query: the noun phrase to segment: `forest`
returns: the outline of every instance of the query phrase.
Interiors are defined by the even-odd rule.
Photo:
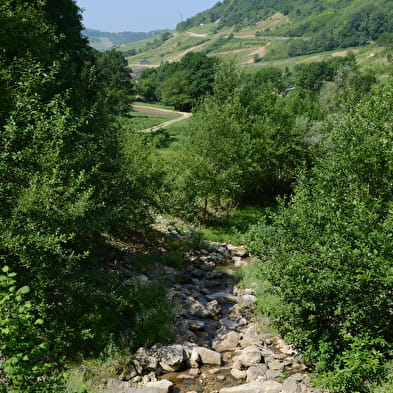
[[[235,62],[191,52],[175,63],[164,62],[157,68],[146,68],[135,83],[123,54],[113,49],[102,53],[91,48],[83,34],[81,14],[74,0],[2,0],[0,7],[0,393],[86,393],[83,387],[76,391],[67,384],[71,365],[80,364],[83,359],[109,357],[118,350],[130,351],[157,343],[169,343],[173,339],[174,307],[166,300],[167,284],[160,279],[143,286],[132,277],[141,273],[147,260],[125,253],[119,244],[143,247],[158,240],[152,226],[158,216],[177,218],[201,230],[209,226],[224,227],[250,205],[258,212],[253,222],[248,223],[238,238],[256,258],[248,274],[257,282],[257,312],[270,317],[279,333],[301,351],[304,361],[312,367],[316,385],[332,393],[376,392],[389,393],[393,388],[392,358],[393,220],[393,68],[390,64],[383,79],[360,69],[353,53],[315,63],[299,64],[293,70],[267,67],[246,74]],[[131,107],[137,97],[144,102],[169,105],[178,110],[192,111],[192,117],[178,129],[176,148],[172,151],[165,150],[172,138],[165,130],[141,135],[129,126]],[[369,11],[366,31],[389,47],[391,27],[381,22],[379,31],[370,27],[376,9]],[[359,43],[368,37],[359,26]],[[219,9],[233,3],[227,0],[211,9]],[[160,255],[175,264],[178,256]],[[124,270],[127,263],[134,270]]]

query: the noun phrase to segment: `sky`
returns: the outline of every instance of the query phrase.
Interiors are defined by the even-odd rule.
[[[120,32],[124,31],[143,32],[160,29],[174,29],[179,22],[197,14],[197,13],[211,8],[219,0],[76,0],[77,5],[83,10],[83,23],[84,27],[109,32]]]

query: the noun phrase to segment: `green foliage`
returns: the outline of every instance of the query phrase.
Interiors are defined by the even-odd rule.
[[[0,99],[3,104],[0,111],[0,262],[18,275],[2,279],[6,286],[1,292],[4,306],[14,312],[15,320],[6,313],[4,331],[0,340],[1,356],[5,358],[5,377],[17,390],[17,384],[28,384],[27,374],[38,382],[19,391],[46,391],[42,385],[50,380],[54,367],[61,366],[62,361],[78,352],[97,353],[105,347],[111,334],[118,339],[132,320],[137,332],[142,313],[151,313],[149,323],[161,316],[159,308],[153,303],[145,308],[131,297],[135,295],[120,279],[119,270],[110,265],[115,253],[103,244],[111,236],[123,236],[150,223],[149,203],[154,200],[149,194],[158,178],[149,168],[149,149],[141,138],[123,140],[124,134],[115,123],[110,111],[122,112],[128,104],[131,85],[124,57],[114,51],[99,55],[88,47],[85,39],[81,37],[81,19],[74,1],[6,1],[0,5],[0,35],[6,38],[0,42]],[[30,290],[28,301],[21,297],[28,282]],[[27,358],[25,351],[31,351],[31,358]],[[151,332],[149,340],[155,337]]]
[[[287,190],[297,165],[301,165],[304,158],[300,150],[301,138],[290,133],[291,120],[282,101],[278,98],[272,85],[267,83],[263,88],[253,89],[241,82],[241,77],[233,64],[223,64],[216,74],[213,96],[206,97],[190,121],[189,136],[180,152],[179,158],[173,171],[175,176],[168,184],[177,184],[173,194],[182,214],[206,221],[213,217],[227,215],[243,199],[261,198],[268,199],[273,195]]]
[[[29,286],[17,287],[15,278],[16,274],[11,272],[8,266],[4,266],[0,275],[0,359],[0,375],[1,379],[0,392],[16,393],[51,392],[60,392],[64,390],[58,385],[60,381],[55,381],[46,375],[52,366],[48,356],[50,345],[45,337],[43,326],[45,321],[39,317],[30,300],[25,300],[30,291]]]
[[[189,110],[205,95],[212,92],[215,65],[218,60],[201,53],[188,52],[181,61],[160,66],[156,72],[150,71],[144,71],[141,76],[141,95],[146,96],[150,101],[153,97],[153,84],[155,84],[155,91],[154,95],[167,105],[173,105],[176,109],[183,110]]]
[[[310,178],[301,178],[292,199],[287,207],[283,206],[271,225],[264,225],[254,231],[254,243],[261,242],[257,249],[264,256],[263,275],[273,286],[270,292],[281,297],[281,303],[273,311],[277,321],[277,328],[302,350],[306,358],[318,362],[317,369],[325,385],[333,392],[359,392],[368,391],[367,383],[378,382],[385,374],[385,364],[390,356],[392,337],[391,301],[392,269],[392,182],[392,130],[390,115],[393,105],[393,97],[390,88],[376,90],[356,103],[350,96],[346,112],[342,112],[338,120],[327,126],[332,130],[327,140],[329,149],[311,172]]]
[[[130,74],[131,70],[128,68],[128,64],[122,53],[113,49],[98,55],[97,70],[98,88],[103,90],[101,92],[104,97],[103,105],[105,106],[107,111],[113,114],[126,114],[130,109],[134,92],[134,86],[132,82]]]

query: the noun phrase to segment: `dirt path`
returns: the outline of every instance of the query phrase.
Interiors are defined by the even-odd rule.
[[[133,105],[134,110],[145,113],[150,114],[160,114],[165,115],[174,114],[178,114],[180,117],[173,119],[152,127],[142,130],[138,131],[138,133],[146,133],[153,132],[177,122],[184,120],[192,116],[192,114],[187,112],[182,112],[164,109],[158,108],[142,105]]]

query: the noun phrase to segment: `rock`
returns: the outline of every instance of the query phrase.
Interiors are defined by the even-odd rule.
[[[243,247],[239,247],[234,251],[236,252],[234,252],[236,256],[244,257],[248,255],[247,250]]]
[[[220,325],[221,325],[227,329],[233,330],[237,328],[238,326],[238,325],[234,320],[224,317],[219,320]]]
[[[197,300],[193,298],[189,298],[188,301],[190,303],[189,310],[189,314],[194,316],[203,318],[210,317],[214,317],[218,315],[222,312],[221,308],[218,303],[216,299],[206,304],[204,304],[198,300]]]
[[[192,368],[188,371],[189,375],[193,376],[194,377],[198,376],[200,373],[200,369],[198,368],[194,368],[196,367]]]
[[[281,360],[266,356],[265,359],[265,361],[269,369],[274,370],[284,371],[284,364]]]
[[[232,368],[230,372],[232,376],[236,379],[246,379],[247,375],[246,371],[237,369],[238,368]]]
[[[235,349],[239,343],[240,339],[240,334],[236,332],[232,331],[231,331],[215,339],[212,344],[213,349],[220,352],[223,351]]]
[[[147,283],[149,280],[149,278],[147,276],[143,275],[139,275],[135,277],[135,281],[142,285]]]
[[[280,393],[282,386],[283,385],[275,381],[268,381],[264,382],[253,382],[232,387],[220,389],[220,393]]]
[[[159,353],[159,363],[164,371],[172,372],[177,371],[181,369],[185,361],[185,353],[183,347],[178,344],[167,346],[162,348]]]
[[[168,393],[173,385],[173,384],[171,381],[167,380],[163,379],[165,380],[162,380],[154,382],[150,382],[146,384],[146,388],[149,389],[153,389],[158,393]]]
[[[234,303],[237,301],[237,297],[232,294],[228,292],[221,291],[212,294],[206,295],[207,299],[212,300],[216,300],[222,303]]]
[[[120,380],[115,378],[109,378],[106,383],[108,387],[118,387],[123,386],[123,381]]]
[[[246,307],[254,306],[256,304],[257,300],[256,296],[254,295],[249,295],[245,294],[240,297],[240,302],[243,307],[245,306]]]
[[[208,311],[211,314],[208,316],[216,316],[222,313],[222,310],[217,300],[213,300],[213,301],[208,302],[206,307]]]
[[[199,358],[202,364],[206,364],[221,365],[221,354],[215,351],[202,347],[197,347],[192,351],[195,351],[199,356]],[[193,355],[190,356],[193,357]]]
[[[223,381],[227,378],[223,375],[218,375],[216,378],[217,380],[222,382]]]
[[[261,353],[258,347],[256,346],[251,345],[243,349],[242,353],[240,357],[242,365],[246,367],[249,367],[253,365],[261,362],[262,358]]]
[[[256,295],[256,291],[254,289],[250,288],[246,288],[244,291],[244,294],[249,295]]]
[[[242,258],[239,256],[234,256],[233,255],[232,260],[234,263],[235,264],[242,261]]]
[[[155,351],[147,349],[142,347],[138,349],[135,355],[135,359],[134,364],[139,374],[142,373],[137,369],[142,367],[143,371],[154,371],[157,369],[158,363],[158,358],[157,360]]]
[[[199,366],[200,357],[199,353],[195,350],[193,348],[193,350],[190,356],[189,362],[191,367],[196,368]]]
[[[265,375],[268,370],[267,365],[265,364],[260,363],[255,365],[250,366],[247,370],[247,382],[251,382],[260,379],[265,376]]]
[[[187,320],[188,328],[192,331],[203,331],[205,328],[205,323],[202,321],[192,319],[188,319],[190,320]]]
[[[306,391],[307,389],[305,385],[301,383],[304,379],[304,375],[300,374],[294,374],[289,377],[284,381],[282,389],[282,393],[302,393]]]
[[[278,370],[274,370],[268,369],[268,370],[265,375],[265,379],[268,380],[274,380],[279,377],[281,377],[280,378],[284,376],[282,372]]]
[[[234,261],[234,267],[236,268],[240,268],[248,265],[247,261],[245,261],[241,259],[239,260]]]

